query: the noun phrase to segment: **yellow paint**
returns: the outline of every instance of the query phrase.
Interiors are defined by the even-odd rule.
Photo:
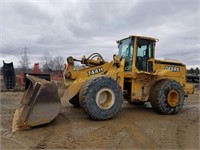
[[[124,58],[120,60],[117,55],[114,54],[113,61],[109,62],[105,62],[101,64],[102,61],[100,57],[96,60],[92,60],[88,63],[84,55],[83,59],[86,65],[91,63],[93,65],[85,68],[86,69],[74,70],[74,64],[72,63],[69,64],[64,73],[64,79],[67,90],[66,90],[65,94],[67,98],[65,99],[69,100],[79,92],[83,84],[92,78],[102,76],[102,75],[109,76],[116,80],[119,84],[123,92],[130,92],[130,97],[132,102],[140,100],[141,101],[147,101],[151,90],[153,85],[158,81],[162,79],[170,79],[175,80],[180,83],[183,87],[185,94],[189,94],[194,92],[194,87],[190,84],[186,83],[186,68],[185,64],[183,64],[177,61],[171,60],[155,60],[155,45],[158,40],[154,38],[138,36],[131,36],[127,38],[134,38],[134,40],[132,66],[128,66],[132,68],[132,71],[124,71],[125,62]],[[145,39],[153,42],[152,57],[147,60],[147,71],[141,71],[137,68],[136,64],[137,50],[137,39]],[[177,103],[177,95],[175,91],[171,91],[173,92],[169,94],[168,102],[173,106]],[[94,75],[88,75],[92,73]],[[175,96],[175,99],[171,98]],[[100,70],[102,72],[97,72]],[[153,67],[151,68],[148,67]]]
[[[171,107],[175,107],[178,103],[179,101],[179,97],[180,97],[178,92],[174,90],[173,90],[169,92],[167,98],[168,103]]]

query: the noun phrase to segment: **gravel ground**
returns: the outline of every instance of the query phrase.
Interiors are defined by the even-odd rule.
[[[12,122],[13,115],[17,106],[18,105],[23,94],[22,92],[1,92],[1,125],[0,129],[1,135],[1,149],[89,149],[87,148],[94,149],[200,149],[199,140],[200,142],[199,133],[199,113],[200,107],[199,96],[200,92],[196,91],[195,93],[187,98],[184,106],[178,114],[174,115],[162,115],[155,113],[153,109],[148,109],[143,106],[137,106],[131,105],[124,101],[123,107],[119,114],[111,120],[107,121],[93,121],[86,116],[81,109],[75,108],[68,103],[62,100],[62,108],[57,118],[52,123],[34,128],[31,130],[21,131],[14,133],[11,132]]]

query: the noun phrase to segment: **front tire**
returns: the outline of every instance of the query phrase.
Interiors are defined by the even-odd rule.
[[[182,87],[177,81],[173,80],[165,79],[161,79],[163,80],[158,81],[153,87],[151,91],[149,100],[150,100],[152,106],[155,110],[156,111],[160,113],[169,115],[178,113],[181,109],[184,104],[185,95],[184,91]]]
[[[95,78],[90,80],[81,88],[79,96],[79,101],[82,109],[92,118],[96,120],[106,120],[110,119],[116,115],[119,111],[121,109],[123,97],[121,89],[117,82],[111,78],[106,76],[100,76],[102,77]]]

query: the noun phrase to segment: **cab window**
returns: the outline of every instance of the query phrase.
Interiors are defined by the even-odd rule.
[[[137,69],[141,71],[147,71],[147,65],[148,59],[153,58],[153,42],[149,40],[143,39],[138,39],[137,42],[137,50],[136,65]]]
[[[119,54],[118,52],[119,58],[125,58],[125,66],[124,70],[127,71],[132,71],[133,54],[133,49],[134,45],[133,47],[134,39],[132,38],[128,38],[120,41],[118,46],[119,48]]]

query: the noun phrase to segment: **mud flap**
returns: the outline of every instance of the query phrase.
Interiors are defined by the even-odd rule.
[[[60,99],[58,95],[58,91],[55,85],[52,83],[43,79],[34,76],[28,75],[26,75],[27,77],[31,82],[31,83],[28,88],[25,92],[21,100],[20,104],[16,110],[13,118],[12,131],[14,132],[20,130],[24,130],[29,129],[32,127],[44,124],[49,123],[56,118],[56,117],[59,113],[61,105]]]

